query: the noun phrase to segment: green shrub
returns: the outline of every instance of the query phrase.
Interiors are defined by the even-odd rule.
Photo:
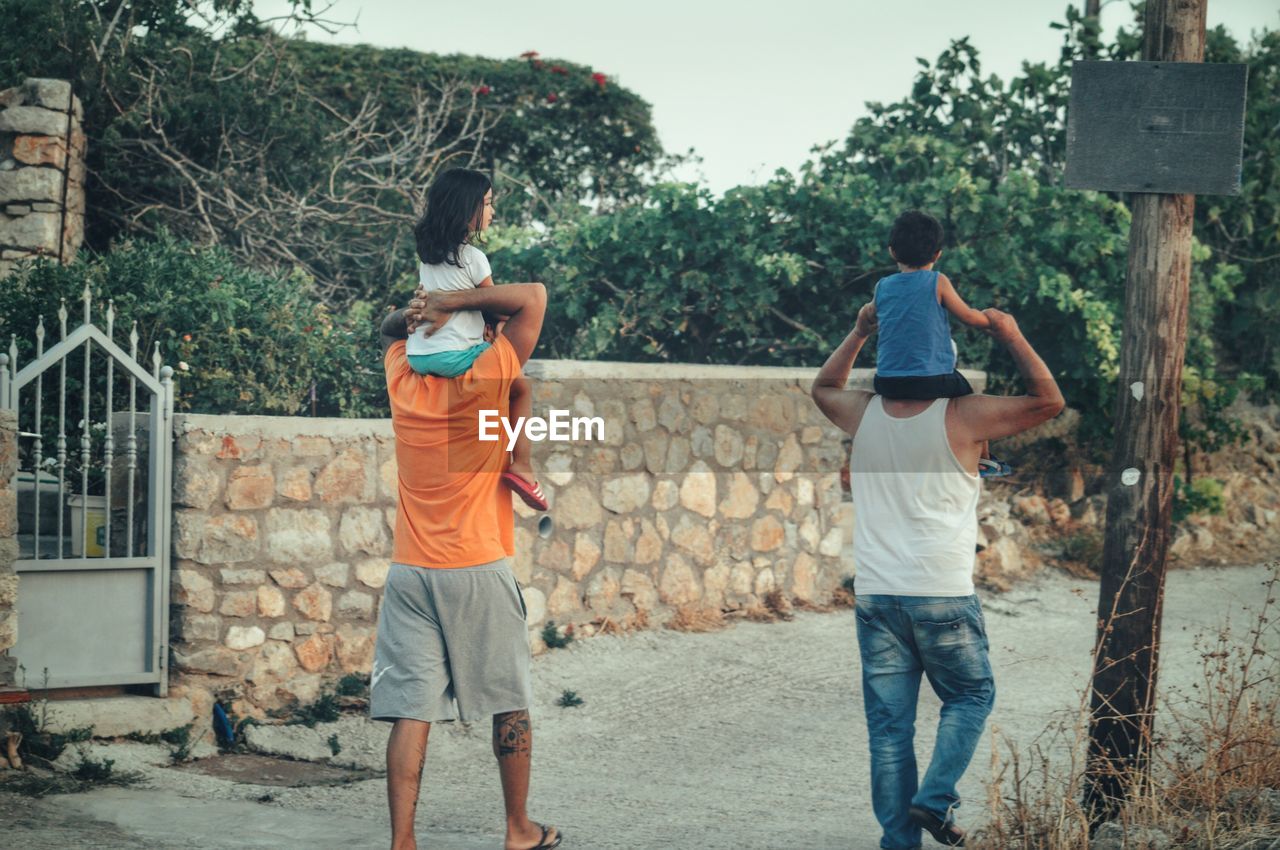
[[[311,280],[300,274],[279,276],[242,268],[221,248],[197,248],[164,233],[159,239],[129,241],[102,255],[85,254],[67,267],[43,262],[22,267],[0,286],[0,330],[17,335],[21,363],[33,356],[36,319],[43,316],[47,347],[58,340],[57,310],[64,299],[70,312],[69,331],[81,323],[81,295],[87,284],[94,300],[93,322],[105,330],[102,313],[111,299],[117,312],[115,340],[127,352],[130,325],[137,321],[140,359],[149,367],[152,349],[158,342],[163,362],[175,368],[175,409],[203,413],[280,414],[310,413],[310,389],[315,385],[319,415],[380,416],[387,410],[373,318],[367,309],[356,310],[339,320],[316,300]],[[75,373],[68,376],[68,393],[80,389]]]
[[[554,621],[549,621],[544,625],[541,636],[546,646],[552,649],[563,648],[569,645],[574,639],[573,631],[571,627],[562,630],[557,627]]]
[[[1222,482],[1213,478],[1202,477],[1194,480],[1190,486],[1186,485],[1180,476],[1174,475],[1174,486],[1173,520],[1176,524],[1189,516],[1199,514],[1221,514],[1225,507]]]

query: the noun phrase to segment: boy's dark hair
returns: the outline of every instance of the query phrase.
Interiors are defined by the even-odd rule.
[[[889,244],[898,262],[910,267],[918,268],[929,264],[942,247],[944,235],[941,223],[935,218],[927,213],[917,210],[911,210],[900,215],[893,224],[889,239]]]
[[[439,175],[429,188],[425,210],[414,230],[418,256],[423,263],[432,265],[446,263],[461,267],[458,250],[471,237],[473,225],[482,210],[485,194],[493,187],[490,178],[482,172],[470,169],[454,168]]]

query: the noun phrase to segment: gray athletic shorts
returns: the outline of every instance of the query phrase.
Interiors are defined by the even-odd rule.
[[[370,714],[373,719],[390,721],[406,718],[430,722],[459,719],[466,721],[482,720],[492,715],[528,708],[531,702],[530,653],[523,597],[506,558],[487,564],[463,568],[422,568],[393,562],[387,577],[377,631],[375,657],[371,681]]]

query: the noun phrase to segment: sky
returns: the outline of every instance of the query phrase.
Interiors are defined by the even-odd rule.
[[[955,38],[967,35],[978,49],[983,71],[1007,79],[1018,71],[1023,60],[1055,62],[1063,35],[1048,24],[1063,17],[1068,0],[771,0],[647,0],[642,4],[611,0],[490,0],[472,4],[434,0],[336,0],[325,17],[355,24],[332,35],[310,29],[309,39],[511,59],[528,50],[593,67],[640,95],[652,106],[653,122],[665,150],[678,154],[693,148],[703,161],[677,171],[678,178],[700,181],[718,194],[733,186],[765,182],[777,168],[797,169],[815,145],[842,139],[869,101],[894,101],[907,95],[917,69],[916,57],[935,58]],[[1208,0],[1208,26],[1222,24],[1241,41],[1265,27],[1280,29],[1280,5],[1274,0]],[[1101,18],[1106,34],[1131,21],[1128,2],[1104,0]],[[287,10],[288,0],[256,0],[255,9],[263,18]]]

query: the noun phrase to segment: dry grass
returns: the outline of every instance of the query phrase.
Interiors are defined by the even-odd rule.
[[[721,630],[727,625],[723,612],[719,608],[690,605],[683,605],[677,607],[672,617],[666,624],[666,628],[683,632],[709,632]]]
[[[1174,847],[1201,850],[1263,850],[1280,845],[1280,813],[1258,803],[1267,790],[1280,788],[1280,644],[1273,616],[1280,575],[1280,562],[1264,584],[1262,602],[1254,622],[1242,636],[1227,627],[1197,640],[1203,674],[1190,693],[1161,694],[1161,728],[1151,746],[1151,773],[1132,785],[1140,789],[1121,811],[1119,819],[1129,837],[1126,848],[1141,850],[1143,830],[1160,830]],[[991,779],[988,784],[987,825],[971,836],[966,846],[1007,850],[1088,850],[1088,816],[1082,805],[1085,757],[1088,741],[1088,694],[1084,694],[1079,707],[1048,726],[1028,747],[1020,748],[993,728]]]

